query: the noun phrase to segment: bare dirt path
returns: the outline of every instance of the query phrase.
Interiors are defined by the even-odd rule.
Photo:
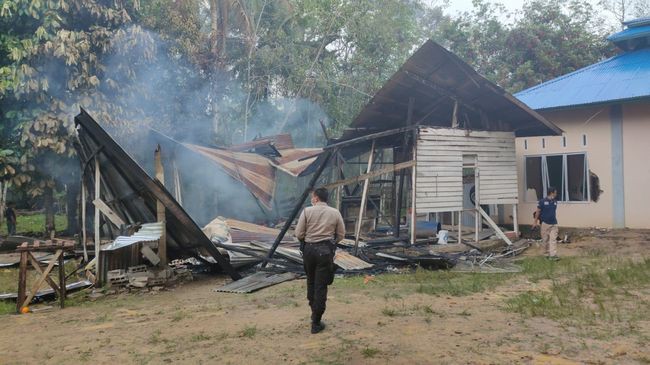
[[[164,292],[101,298],[94,302],[64,309],[32,314],[0,316],[0,364],[158,364],[175,363],[198,364],[313,364],[569,364],[580,363],[607,364],[650,363],[650,318],[633,323],[604,322],[582,327],[538,317],[526,317],[504,310],[504,301],[522,292],[540,290],[552,285],[550,280],[531,281],[523,274],[508,279],[494,289],[465,296],[418,294],[416,284],[383,285],[381,275],[365,285],[362,280],[350,279],[337,280],[331,289],[325,319],[328,328],[322,334],[310,335],[308,325],[309,311],[304,299],[305,281],[301,280],[285,283],[248,295],[216,293],[212,290],[224,282],[226,278],[206,278]],[[567,256],[598,250],[600,254],[649,257],[648,232],[624,232],[601,234],[597,237],[561,247],[560,254]],[[650,290],[646,288],[637,293],[637,300],[648,301]],[[534,247],[526,255],[537,255],[540,250]]]

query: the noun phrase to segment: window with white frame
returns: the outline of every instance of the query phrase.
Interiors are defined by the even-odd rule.
[[[552,186],[557,189],[557,200],[565,202],[577,202],[590,200],[588,159],[586,153],[578,153],[574,154],[562,154],[552,155],[530,156],[525,156],[525,179],[526,183],[525,196],[526,201],[536,201],[547,195],[548,188]]]

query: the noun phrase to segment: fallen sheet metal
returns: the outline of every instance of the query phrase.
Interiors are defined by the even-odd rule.
[[[68,292],[88,287],[92,285],[91,281],[84,280],[82,281],[74,282],[66,285],[66,292]],[[39,298],[55,294],[55,292],[52,288],[48,288],[43,290],[36,293],[35,298]],[[17,293],[4,293],[0,295],[0,300],[17,299]]]
[[[263,272],[257,272],[257,273],[215,289],[217,292],[240,293],[250,293],[254,291],[297,278],[300,275],[290,272],[278,274]]]
[[[163,230],[163,222],[158,222],[156,223],[152,223],[142,224],[141,228],[137,232],[130,236],[119,236],[109,245],[101,248],[102,251],[110,251],[140,243],[150,243],[157,242],[161,237]]]
[[[14,266],[18,266],[20,262],[20,253],[8,253],[4,254],[0,254],[0,268],[10,267]],[[50,253],[42,252],[33,252],[32,254],[39,262],[44,263],[44,261],[49,259],[54,256]]]

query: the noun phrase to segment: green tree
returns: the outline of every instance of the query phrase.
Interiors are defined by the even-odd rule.
[[[611,31],[590,3],[582,0],[530,0],[524,4],[523,10],[512,23],[506,23],[502,20],[504,8],[479,0],[474,0],[474,11],[462,15],[441,27],[435,37],[488,78],[511,92],[516,92],[596,62],[613,53],[613,47],[607,43],[606,37]]]
[[[18,0],[4,0],[0,9],[0,25],[2,32],[0,55],[0,97],[2,105],[2,124],[10,127],[4,134],[14,141],[17,136],[20,150],[20,166],[12,175],[16,187],[27,187],[32,197],[43,194],[47,214],[46,231],[54,231],[53,206],[53,190],[64,183],[72,197],[67,201],[74,202],[74,195],[78,189],[78,176],[68,175],[77,169],[65,169],[70,166],[78,166],[78,162],[73,160],[72,137],[74,133],[72,118],[78,111],[78,105],[112,117],[104,119],[116,122],[126,120],[127,114],[111,101],[134,92],[129,87],[121,88],[120,81],[128,81],[132,76],[132,66],[146,61],[151,51],[142,45],[148,43],[147,35],[136,27],[124,28],[132,22],[130,14],[138,7],[137,2],[117,2],[101,0],[36,1]],[[107,63],[112,54],[130,55],[130,63],[114,64],[111,77],[107,77]],[[75,212],[74,204],[69,211]],[[75,222],[71,216],[72,228]]]

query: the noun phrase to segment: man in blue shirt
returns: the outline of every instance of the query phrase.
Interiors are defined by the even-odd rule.
[[[547,246],[548,254],[548,258],[552,260],[558,260],[557,251],[558,224],[556,215],[557,205],[556,197],[557,195],[557,190],[553,187],[549,187],[547,190],[548,193],[546,198],[540,200],[535,214],[535,221],[532,227],[536,227],[541,224],[541,232],[542,242]]]

